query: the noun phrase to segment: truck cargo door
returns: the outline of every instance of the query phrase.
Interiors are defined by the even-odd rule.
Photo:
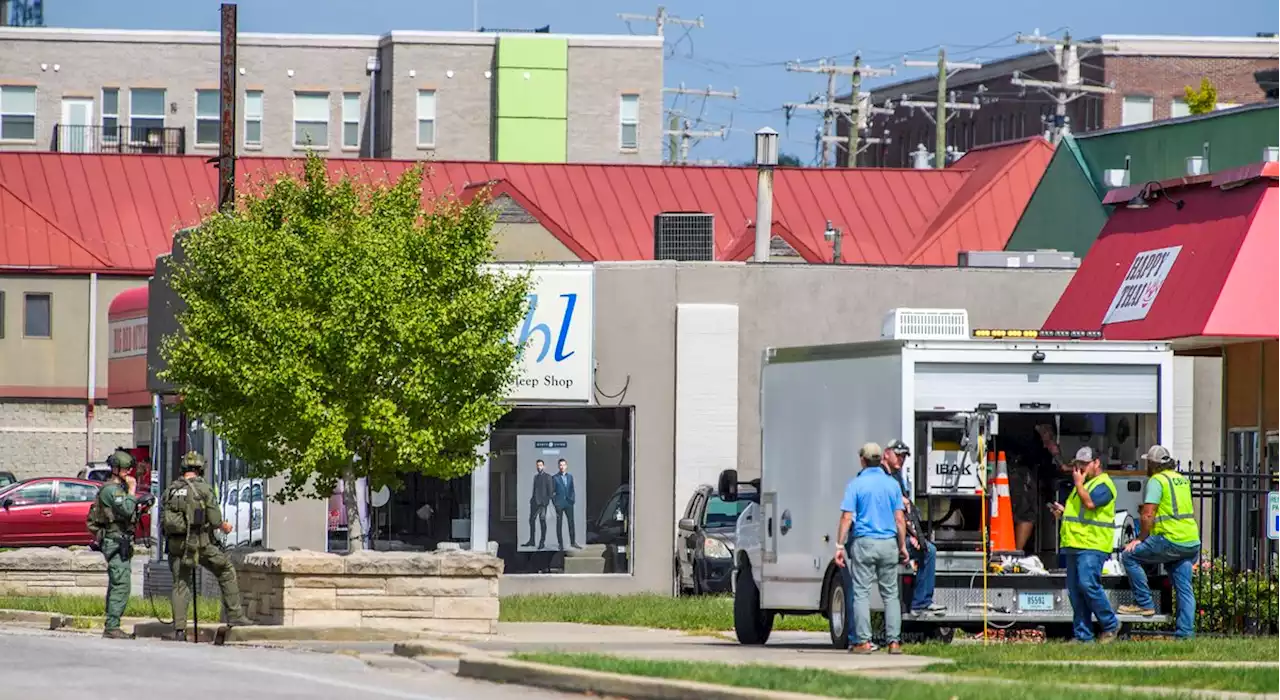
[[[994,403],[1002,411],[1039,411],[1059,413],[1157,413],[1159,406],[1159,387],[1157,367],[1152,365],[932,363],[916,364],[915,390],[915,410],[920,411],[970,411],[979,403]]]

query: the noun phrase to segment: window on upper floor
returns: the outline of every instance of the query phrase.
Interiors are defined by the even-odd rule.
[[[619,122],[620,126],[620,148],[624,150],[633,150],[638,148],[639,98],[639,94],[623,94],[620,98]]]
[[[244,142],[246,148],[254,149],[262,147],[263,92],[259,90],[250,90],[245,92],[244,123]]]
[[[11,141],[34,141],[36,133],[35,123],[36,117],[36,88],[32,86],[16,86],[2,85],[0,89],[0,140]]]
[[[1181,98],[1175,98],[1171,100],[1170,109],[1170,118],[1176,118],[1188,116],[1190,115],[1190,109],[1185,99]]]
[[[130,140],[134,142],[147,142],[150,134],[156,130],[163,129],[165,125],[165,90],[153,88],[132,88],[130,92]]]
[[[220,90],[196,90],[195,126],[195,142],[197,146],[218,146],[220,139]]]
[[[104,143],[117,143],[119,139],[119,88],[103,88],[102,92],[101,109],[102,139]]]
[[[1154,120],[1153,98],[1148,96],[1124,96],[1122,103],[1122,126],[1145,123]]]
[[[354,149],[360,146],[360,93],[356,92],[343,93],[342,108],[342,148],[347,149]]]
[[[47,293],[26,293],[24,297],[24,336],[30,338],[51,338],[51,295]]]
[[[1215,110],[1222,110],[1234,108],[1240,105],[1237,103],[1220,102],[1215,104]]]
[[[328,129],[330,117],[329,94],[322,92],[299,92],[294,94],[294,146],[300,148],[328,149],[329,145]]]
[[[436,127],[437,109],[436,92],[432,90],[419,90],[417,94],[417,146],[422,147],[434,147],[436,143]]]

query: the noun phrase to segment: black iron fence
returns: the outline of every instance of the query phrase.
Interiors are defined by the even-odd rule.
[[[54,127],[53,151],[68,153],[108,153],[180,155],[186,153],[185,128],[138,125],[103,126],[97,125],[71,125],[59,124]]]
[[[1269,493],[1280,489],[1277,474],[1248,465],[1201,464],[1178,468],[1190,481],[1202,546],[1202,556],[1195,568],[1193,583],[1197,606],[1196,627],[1200,633],[1276,634],[1279,597],[1277,541],[1269,539],[1267,525]]]

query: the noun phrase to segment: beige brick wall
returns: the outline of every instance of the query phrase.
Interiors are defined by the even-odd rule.
[[[100,596],[105,594],[107,579],[104,559],[99,553],[88,550],[71,550],[63,548],[38,548],[0,552],[0,594],[22,596],[69,595],[85,595]]]
[[[0,399],[0,471],[10,471],[20,479],[42,476],[75,476],[86,464],[86,425],[84,404],[79,402]],[[92,461],[103,461],[115,446],[134,447],[132,412],[126,409],[110,409],[100,405],[96,408]]]
[[[364,552],[346,556],[306,551],[302,552],[260,552],[237,557],[240,584],[247,615],[259,623],[290,626],[371,627],[417,632],[445,632],[469,634],[495,634],[499,610],[498,579],[502,571],[502,561],[487,554],[460,551],[423,553],[395,552]]]

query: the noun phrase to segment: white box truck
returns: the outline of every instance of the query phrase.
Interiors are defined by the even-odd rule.
[[[1071,610],[1058,558],[1058,527],[1046,504],[1065,501],[1070,476],[1054,479],[1057,463],[1040,479],[1034,537],[1024,554],[1040,556],[1049,574],[1005,573],[989,575],[983,596],[982,499],[976,432],[981,422],[989,449],[1016,453],[1035,443],[1027,437],[1051,425],[1062,459],[1070,460],[1080,446],[1091,445],[1127,502],[1139,496],[1145,472],[1137,457],[1152,444],[1172,444],[1172,351],[1167,343],[1089,340],[1022,332],[970,331],[964,310],[897,310],[890,313],[880,342],[766,349],[760,382],[761,475],[750,482],[761,496],[739,516],[734,578],[736,635],[743,644],[765,644],[776,615],[822,614],[829,619],[833,645],[847,647],[846,582],[833,560],[843,491],[859,469],[856,451],[863,442],[903,438],[913,449],[906,476],[928,533],[938,548],[935,602],[947,607],[943,614],[904,617],[904,632],[946,639],[957,629],[996,627],[1044,626],[1051,635],[1070,634]],[[1103,583],[1114,606],[1133,602],[1127,579],[1117,564],[1109,565]],[[734,469],[720,475],[721,497],[733,499],[740,479]],[[1151,579],[1165,611],[1170,602],[1162,576]],[[1133,538],[1131,525],[1117,528],[1116,547]],[[904,565],[901,590],[905,600],[914,578]],[[1166,621],[1167,614],[1151,618],[1123,617],[1121,623]]]

